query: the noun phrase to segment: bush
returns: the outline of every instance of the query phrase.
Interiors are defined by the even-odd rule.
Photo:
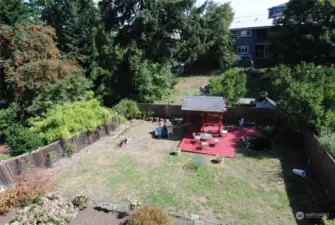
[[[323,216],[322,219],[323,224],[326,225],[335,225],[335,220],[328,219],[326,216]]]
[[[35,185],[18,185],[17,187],[13,188],[5,189],[5,191],[1,192],[0,195],[0,215],[3,215],[9,212],[10,208],[14,206],[15,207],[21,207],[25,206],[28,202],[33,202],[40,203],[40,199],[43,194],[44,196],[45,190],[46,189],[42,186],[44,185],[39,185],[33,184]]]
[[[149,206],[145,206],[145,207],[138,210],[134,212],[131,216],[129,221],[129,225],[173,225],[173,224],[167,214],[165,213],[160,209],[155,207]]]
[[[41,137],[41,136],[21,126],[15,126],[10,129],[10,131],[7,131],[6,138],[6,145],[10,147],[11,151],[11,155],[15,155],[14,156],[23,154],[30,151],[35,150],[39,147],[43,147],[44,143]]]
[[[333,157],[335,157],[335,132],[332,130],[328,128],[322,128],[320,134],[319,138],[318,139],[322,147],[323,147],[328,150]]]
[[[302,63],[292,68],[284,65],[279,66],[273,69],[270,74],[273,81],[273,85],[279,95],[279,100],[277,103],[278,109],[283,117],[283,121],[288,129],[297,130],[306,124],[319,129],[323,126],[335,126],[335,115],[332,109],[335,103],[335,87],[334,83],[335,75],[335,71],[333,68],[323,67],[318,67],[313,64]]]
[[[18,118],[19,108],[17,105],[13,105],[9,107],[10,108],[0,110],[0,135],[5,135],[6,137],[6,134],[9,130],[11,128],[18,125],[19,123]]]
[[[88,196],[80,195],[76,196],[75,197],[72,201],[72,205],[73,203],[74,207],[80,209],[78,210],[83,210],[87,208],[88,204]]]
[[[111,113],[109,109],[101,106],[99,101],[95,99],[88,101],[82,101],[61,105],[57,105],[53,108],[47,111],[47,112],[43,117],[31,119],[30,122],[32,126],[31,130],[35,132],[40,134],[49,143],[51,143],[58,140],[67,139],[77,134],[82,131],[89,131],[94,130],[98,127],[110,121],[111,117]]]
[[[212,96],[221,96],[225,97],[228,101],[228,104],[233,104],[237,102],[239,98],[243,97],[246,94],[247,90],[246,86],[247,82],[247,77],[245,73],[245,70],[240,68],[233,68],[223,73],[223,75],[219,77],[213,76],[210,77],[209,82],[209,95]]]
[[[140,110],[139,110],[136,102],[132,100],[124,99],[120,101],[113,109],[115,111],[119,114],[123,116],[128,119],[132,119],[141,114]]]
[[[163,98],[169,94],[169,90],[174,82],[174,76],[172,72],[172,67],[169,62],[161,63],[155,63],[152,61],[145,59],[143,52],[135,46],[132,47],[133,54],[130,58],[130,66],[131,72],[133,79],[134,95],[134,99],[143,102],[154,102]]]

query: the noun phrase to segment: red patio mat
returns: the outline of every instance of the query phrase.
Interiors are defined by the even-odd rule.
[[[233,158],[235,157],[236,143],[243,138],[256,132],[255,129],[240,127],[228,127],[228,134],[225,134],[221,137],[215,137],[208,143],[214,143],[214,138],[219,138],[221,143],[216,143],[215,145],[211,145],[207,147],[200,149],[201,144],[198,142],[194,143],[193,140],[194,139],[192,133],[198,131],[201,129],[192,128],[189,131],[185,136],[179,145],[179,147],[182,151],[191,152],[210,155],[223,155],[226,157]]]

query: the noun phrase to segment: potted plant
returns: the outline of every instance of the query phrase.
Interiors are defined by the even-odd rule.
[[[178,148],[174,151],[175,155],[180,155],[181,151],[181,150],[182,149]]]
[[[153,121],[154,120],[154,116],[156,114],[152,111],[151,110],[148,114],[149,121]]]

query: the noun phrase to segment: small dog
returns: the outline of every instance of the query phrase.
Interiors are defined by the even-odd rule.
[[[125,139],[123,140],[119,143],[119,147],[121,147],[121,148],[127,144],[128,144],[128,141],[129,140]]]

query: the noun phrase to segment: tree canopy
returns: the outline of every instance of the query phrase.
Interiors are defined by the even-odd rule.
[[[13,25],[14,25],[20,22],[25,19],[27,19],[28,10],[26,6],[23,2],[23,0],[1,0],[0,3],[0,24]]]
[[[288,126],[297,129],[301,127],[301,125],[307,124],[314,128],[321,128],[323,125],[335,129],[335,116],[334,112],[335,98],[335,70],[332,68],[322,67],[318,67],[313,64],[302,63],[294,67],[290,67],[283,65],[278,66],[272,70],[272,74],[273,84],[280,94],[278,103],[279,109]]]
[[[3,55],[2,53],[3,66],[5,69],[6,97],[9,102],[14,101],[19,103],[23,109],[33,112],[39,111],[48,106],[54,103],[79,99],[88,87],[89,83],[82,74],[82,69],[73,61],[63,58],[60,52],[54,43],[55,33],[51,27],[44,27],[31,25],[29,26],[19,26],[15,27],[3,26],[0,29],[0,39]]]
[[[297,64],[302,61],[315,63],[320,65],[330,65],[334,64],[335,58],[335,2],[331,0],[308,1],[292,0],[288,2],[286,10],[283,17],[278,19],[277,22],[278,26],[274,28],[277,31],[272,40],[271,51],[278,62],[282,63]]]

